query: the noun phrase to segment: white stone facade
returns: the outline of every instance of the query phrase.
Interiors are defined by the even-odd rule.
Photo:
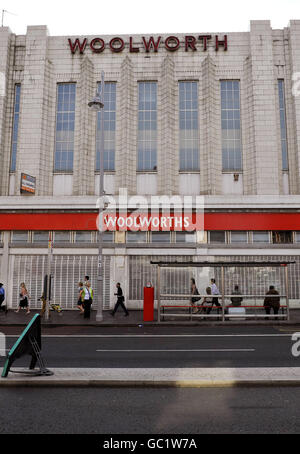
[[[25,36],[16,36],[7,27],[0,28],[0,189],[0,211],[7,212],[78,212],[95,210],[99,185],[99,176],[95,171],[96,145],[96,116],[87,106],[104,71],[106,81],[116,83],[116,114],[115,171],[105,172],[105,189],[108,194],[118,194],[120,188],[127,188],[129,195],[205,195],[205,207],[212,212],[254,212],[258,211],[299,213],[300,207],[300,82],[300,39],[300,20],[292,20],[284,30],[273,30],[269,21],[252,21],[248,32],[240,33],[221,32],[212,34],[206,51],[198,33],[191,33],[197,40],[197,50],[185,49],[185,35],[177,35],[181,45],[175,52],[165,48],[166,35],[162,35],[158,51],[145,52],[143,38],[149,40],[150,36],[134,35],[130,46],[130,36],[119,36],[126,42],[122,52],[112,52],[108,44],[114,36],[101,36],[107,45],[102,53],[92,52],[89,45],[96,36],[53,37],[48,35],[47,26],[29,26]],[[253,245],[210,245],[206,235],[206,241],[200,240],[193,245],[164,244],[130,245],[120,240],[106,247],[106,305],[112,304],[115,281],[122,281],[129,307],[141,307],[141,297],[131,297],[137,293],[132,282],[132,262],[137,270],[140,260],[146,270],[145,257],[191,257],[206,260],[210,257],[242,256],[285,257],[297,260],[293,273],[295,280],[300,267],[300,245],[265,245],[261,247]],[[15,306],[17,291],[16,279],[31,279],[31,274],[43,269],[48,246],[12,245],[10,233],[0,226],[0,277],[6,288],[10,306]],[[222,171],[221,85],[221,80],[240,80],[242,148],[243,170],[236,172]],[[179,170],[179,95],[178,84],[182,81],[198,81],[199,171],[188,172]],[[157,169],[150,172],[137,171],[138,117],[138,84],[142,81],[157,82]],[[76,82],[74,158],[73,172],[54,172],[57,83]],[[91,273],[96,281],[97,261],[97,244],[80,248],[74,244],[55,248],[57,280],[65,279],[65,274],[59,275],[58,270],[70,270],[63,301],[74,296],[74,283],[71,278],[84,270],[79,263],[81,259],[92,264]],[[278,82],[279,78],[284,80],[289,170],[283,170],[282,166]],[[10,173],[15,84],[21,84],[21,96],[16,171]],[[36,178],[36,196],[20,196],[20,173],[26,173]],[[84,52],[71,53],[68,38],[88,41]],[[215,45],[216,34],[221,41],[227,36],[228,50],[222,44],[217,52]],[[38,296],[42,283],[42,273],[38,283],[32,283],[32,291]],[[293,299],[300,298],[300,288],[297,284],[292,294]],[[73,307],[76,301],[72,301],[67,308]],[[139,52],[132,51],[132,47],[139,48]],[[300,231],[299,227],[287,230]]]
[[[227,33],[228,51],[221,47],[215,51],[213,34],[206,52],[198,41],[196,50],[185,51],[183,35],[178,35],[181,45],[177,52],[165,50],[163,34],[158,52],[144,52],[141,36],[133,35],[133,45],[140,48],[140,52],[129,52],[129,36],[120,37],[125,41],[124,51],[113,53],[107,45],[103,53],[93,53],[87,44],[83,54],[72,54],[66,37],[50,37],[45,26],[28,26],[26,36],[15,36],[7,27],[0,30],[1,67],[0,72],[5,75],[5,95],[0,97],[0,153],[2,166],[0,192],[2,196],[19,194],[20,172],[27,173],[37,178],[37,196],[65,195],[82,196],[95,194],[95,115],[87,108],[87,102],[93,95],[103,69],[107,80],[117,82],[116,159],[115,172],[107,172],[107,183],[110,191],[118,192],[118,188],[126,186],[131,194],[144,192],[141,183],[143,176],[136,172],[137,137],[138,81],[158,81],[158,114],[157,171],[146,179],[145,194],[167,194],[190,193],[208,195],[279,195],[300,193],[300,96],[292,96],[293,78],[300,74],[300,21],[293,21],[283,30],[272,30],[270,21],[252,21],[249,33]],[[237,183],[232,176],[222,172],[220,97],[220,82],[224,79],[240,80],[243,172]],[[199,94],[199,151],[200,171],[191,175],[192,187],[188,185],[183,172],[179,172],[178,81],[198,80]],[[53,168],[55,141],[56,86],[58,82],[77,82],[74,168],[69,179],[62,175],[54,177]],[[16,172],[13,181],[9,182],[14,89],[15,83],[21,83],[21,102]],[[278,79],[284,79],[285,85],[289,172],[282,172],[278,93]],[[107,44],[113,36],[103,36]],[[86,37],[89,44],[95,37]],[[225,34],[218,33],[220,40]],[[79,37],[81,43],[85,37]]]

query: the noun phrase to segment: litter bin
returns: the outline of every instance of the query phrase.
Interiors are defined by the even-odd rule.
[[[148,287],[144,287],[144,301],[143,320],[146,322],[153,321],[154,319],[154,287],[150,286],[152,287],[146,286]]]

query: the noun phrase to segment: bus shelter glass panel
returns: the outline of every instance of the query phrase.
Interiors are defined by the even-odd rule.
[[[222,295],[221,279],[218,278],[221,276],[221,268],[211,267],[192,267],[160,267],[160,296],[161,312],[163,318],[168,317],[168,320],[176,319],[176,317],[190,317],[191,312],[199,311],[204,316],[205,314],[203,309],[209,309],[209,317],[221,317],[221,312],[216,303],[212,304],[211,299],[214,295],[221,306],[222,302],[221,293]],[[194,279],[198,292],[197,298],[199,298],[198,302],[192,301],[191,288],[191,279]],[[216,292],[219,296],[212,294],[212,279],[216,279]],[[208,297],[209,303],[203,299]]]

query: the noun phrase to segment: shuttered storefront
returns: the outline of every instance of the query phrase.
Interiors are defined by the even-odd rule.
[[[191,261],[193,260],[192,256],[129,256],[129,299],[132,301],[143,301],[143,287],[150,281],[155,288],[155,298],[157,298],[156,292],[157,268],[153,265],[150,264],[151,260],[156,261]],[[161,293],[182,293],[184,288],[188,292],[190,278],[193,277],[193,269],[183,269],[179,270],[171,269],[166,269],[162,270],[163,274],[161,280]]]
[[[61,305],[63,309],[74,309],[77,305],[78,294],[77,292],[78,282],[83,280],[85,275],[89,275],[94,291],[95,298],[94,310],[97,306],[97,267],[98,257],[89,255],[83,256],[67,255],[65,256],[53,256],[52,260],[51,275],[53,276],[52,291],[52,300]],[[31,300],[30,302],[33,309],[40,309],[41,303],[38,299],[42,296],[44,276],[47,274],[48,259],[47,255],[17,255],[10,257],[13,261],[13,271],[12,304],[14,309],[18,306],[19,296],[19,286],[21,282],[25,283],[29,292]],[[104,309],[110,309],[110,270],[111,256],[104,256]]]
[[[129,299],[133,301],[142,301],[143,297],[143,288],[149,280],[156,288],[157,270],[155,266],[150,264],[150,260],[157,261],[212,261],[216,262],[229,261],[233,261],[233,267],[225,269],[225,294],[231,294],[235,285],[238,285],[244,294],[251,295],[265,295],[270,285],[274,285],[280,293],[285,294],[285,289],[284,274],[281,268],[276,267],[260,268],[250,268],[234,267],[234,262],[285,261],[295,261],[296,263],[289,266],[289,295],[291,300],[298,300],[300,297],[300,256],[281,256],[218,256],[210,257],[174,256],[133,256],[129,257]],[[218,286],[221,287],[221,267],[216,267],[194,268],[161,268],[161,294],[188,294],[190,287],[190,278],[194,277],[200,293],[205,294],[206,288],[210,283],[210,279],[214,277]],[[157,295],[155,291],[155,299]]]

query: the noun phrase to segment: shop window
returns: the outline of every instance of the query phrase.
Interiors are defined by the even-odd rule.
[[[89,231],[77,231],[79,232],[75,232],[75,242],[78,243],[91,243],[91,237],[92,233]]]
[[[54,243],[69,243],[70,241],[70,232],[68,231],[58,231],[54,233]]]
[[[196,232],[176,232],[176,243],[196,243]]]
[[[29,242],[29,238],[28,231],[13,231],[11,235],[11,242],[14,243],[25,243]]]
[[[210,234],[210,243],[215,244],[225,244],[226,242],[226,232],[224,231],[211,231]]]
[[[170,232],[152,232],[151,239],[152,243],[170,243],[171,239],[171,237]]]
[[[270,238],[269,233],[268,231],[257,231],[253,232],[253,243],[268,243],[270,242]]]
[[[126,242],[129,243],[146,243],[147,241],[147,232],[127,232],[126,237]]]
[[[103,239],[103,243],[113,243],[114,241],[114,232],[110,232],[110,231],[108,232],[103,232],[102,239]],[[95,239],[97,244],[98,240],[98,231],[96,234],[96,238]]]
[[[33,242],[36,243],[48,243],[49,237],[49,232],[47,231],[34,231],[33,234]]]
[[[243,231],[235,231],[231,232],[231,243],[235,243],[233,244],[240,243],[247,243],[248,241],[248,233]]]
[[[273,244],[288,244],[293,243],[293,235],[291,231],[273,231],[272,234],[272,238]]]

